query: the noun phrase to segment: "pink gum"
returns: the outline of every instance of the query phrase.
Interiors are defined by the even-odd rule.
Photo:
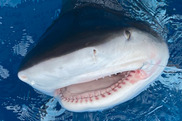
[[[135,72],[131,72],[131,76],[132,75],[130,79],[130,82],[133,84],[139,81],[147,78],[148,76],[148,75],[145,71],[141,70],[136,70]]]
[[[105,98],[113,93],[117,92],[120,89],[126,84],[129,82],[130,84],[134,84],[139,81],[145,79],[149,76],[144,70],[137,70],[135,71],[130,71],[129,73],[124,79],[120,80],[115,84],[111,86],[106,89],[98,90],[91,92],[87,93],[83,93],[78,95],[77,96],[68,98],[63,96],[61,93],[61,89],[56,90],[56,95],[59,95],[62,100],[73,103],[81,103],[86,102],[84,103],[93,102],[94,98],[95,100],[99,100],[101,98]]]

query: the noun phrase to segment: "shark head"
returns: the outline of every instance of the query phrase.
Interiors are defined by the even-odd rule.
[[[19,79],[39,90],[49,95],[56,97],[62,106],[67,109],[74,112],[91,111],[106,109],[127,101],[138,95],[142,91],[159,76],[167,64],[169,56],[168,52],[168,48],[165,42],[161,38],[144,31],[131,27],[129,28],[115,29],[90,32],[85,32],[73,36],[67,39],[77,39],[72,43],[68,42],[68,43],[57,46],[54,49],[32,59],[31,58],[26,62],[23,65],[18,73]]]

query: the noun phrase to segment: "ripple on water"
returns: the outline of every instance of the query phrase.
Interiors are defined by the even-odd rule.
[[[34,43],[33,38],[32,40],[32,36],[27,35],[27,33],[24,33],[22,37],[20,42],[17,44],[13,46],[13,50],[15,54],[19,55],[24,56],[27,54],[28,46],[29,48],[30,44]],[[24,28],[23,31],[26,31]]]
[[[178,69],[178,68],[174,66],[172,67],[166,67],[163,73],[162,74],[159,78],[160,82],[167,86],[168,88],[178,90],[182,90],[182,69]]]
[[[8,70],[6,69],[1,65],[0,66],[0,77],[3,79],[5,79],[9,77],[10,75]]]

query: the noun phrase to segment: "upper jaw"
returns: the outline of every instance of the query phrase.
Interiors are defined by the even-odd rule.
[[[145,71],[148,76],[152,75],[152,73],[154,73],[158,67],[160,68],[164,68],[166,64],[166,62],[162,62],[162,60],[149,60],[141,59],[131,62],[125,63],[115,66],[109,67],[101,70],[93,71],[95,72],[86,73],[82,74],[70,79],[60,83],[58,87],[59,88],[65,87],[70,85],[75,84],[87,82],[94,80],[97,80],[104,77],[119,73],[127,71],[140,70],[141,70]]]
[[[96,80],[100,78],[105,78],[103,77],[109,76],[113,74],[121,73],[122,72],[127,71],[140,69],[144,67],[144,63],[148,62],[147,61],[146,59],[140,59],[130,62],[121,63],[117,65],[113,66],[106,67],[101,69],[101,70],[94,71],[87,73],[80,74],[74,77],[75,78],[60,79],[56,81],[56,85],[52,84],[47,84],[49,85],[43,86],[39,85],[39,83],[36,83],[32,84],[30,80],[25,80],[25,82],[27,82],[32,86],[37,89],[44,92],[45,93],[49,95],[55,95],[55,90],[60,88],[68,86],[74,84],[82,83],[87,82],[94,80]],[[70,72],[70,76],[68,74],[67,77],[68,77],[72,76]],[[21,74],[21,72],[18,73]],[[50,87],[47,87],[48,86]]]
[[[108,76],[119,73],[126,71],[137,70],[137,69],[141,69],[145,61],[143,60],[137,60],[133,62],[124,63],[119,65],[112,66],[99,70],[88,73],[84,73],[76,76],[74,78],[70,78],[67,80],[61,81],[60,84],[56,84],[59,85],[55,88],[60,88],[68,86],[74,84],[82,83],[87,82],[94,80],[95,80],[106,77],[107,76]]]

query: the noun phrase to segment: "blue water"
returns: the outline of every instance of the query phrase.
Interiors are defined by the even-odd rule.
[[[123,120],[136,121],[182,121],[182,49],[182,13],[181,8],[182,4],[182,0],[112,0],[71,0],[73,1],[59,0],[0,0],[0,76],[0,121],[14,121],[19,120],[32,121],[43,120],[41,121],[53,120],[57,121],[61,120],[76,121],[119,121]],[[60,13],[74,8],[83,6],[89,4],[93,4],[101,6],[108,9],[113,9],[121,12],[126,16],[138,20],[151,24],[149,25],[162,36],[163,36],[168,44],[170,53],[170,57],[168,65],[163,73],[157,78],[155,83],[153,84],[139,95],[133,99],[125,103],[119,105],[107,110],[96,112],[76,113],[70,112],[62,108],[55,99],[37,91],[28,85],[20,81],[17,77],[18,68],[21,62],[29,50],[30,51],[38,42],[40,37],[46,30],[58,17]]]

